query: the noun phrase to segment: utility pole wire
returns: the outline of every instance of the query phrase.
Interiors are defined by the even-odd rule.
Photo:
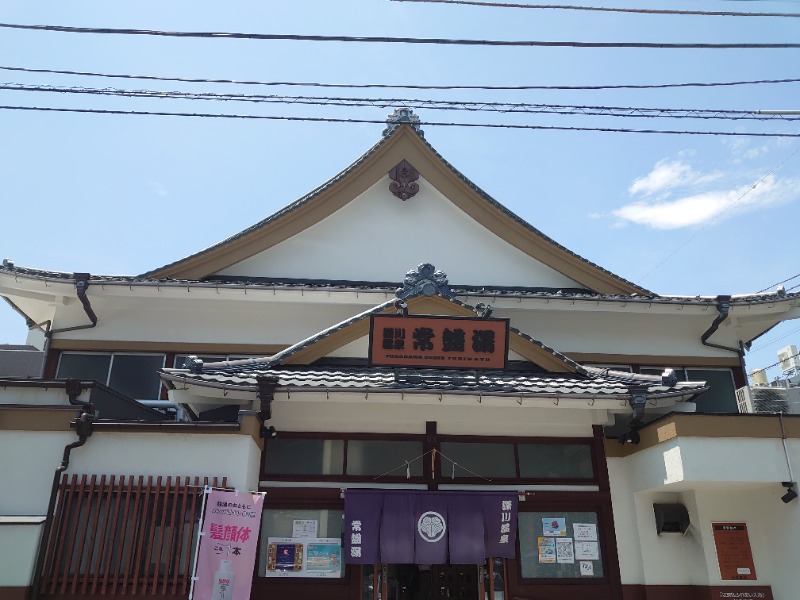
[[[433,3],[463,5],[498,8],[537,9],[586,11],[664,15],[722,16],[729,17],[767,17],[796,18],[800,17],[800,13],[749,12],[721,11],[706,11],[684,10],[627,8],[596,7],[569,5],[550,5],[515,3],[507,3],[473,0],[390,0],[396,2]]]
[[[41,73],[129,79],[195,83],[207,83],[264,86],[288,86],[338,88],[386,88],[436,90],[487,90],[491,91],[518,90],[595,90],[618,89],[653,89],[695,87],[714,87],[752,85],[798,83],[800,78],[759,80],[724,82],[688,82],[680,83],[646,84],[595,85],[591,86],[541,85],[494,86],[476,85],[424,85],[402,84],[361,84],[276,81],[272,82],[220,79],[169,77],[143,75],[115,74],[79,71],[26,68],[22,67],[0,66],[0,70],[36,73]]]
[[[399,98],[367,98],[316,96],[293,96],[246,94],[233,94],[105,88],[67,87],[14,84],[0,84],[0,90],[31,92],[96,95],[135,98],[216,101],[313,105],[328,106],[389,108],[399,105],[420,109],[480,112],[491,112],[505,114],[551,114],[571,116],[594,116],[640,118],[709,119],[723,120],[790,121],[800,121],[800,115],[759,115],[760,111],[717,109],[689,109],[545,104],[434,100]]]
[[[0,110],[13,110],[116,115],[197,117],[202,118],[278,120],[287,121],[374,124],[386,125],[386,119],[360,119],[325,117],[312,117],[211,113],[197,113],[92,109],[0,105]],[[422,126],[462,127],[508,129],[559,131],[588,131],[614,133],[697,135],[733,137],[789,138],[800,138],[800,133],[768,133],[746,132],[637,129],[588,127],[577,127],[489,123],[439,122],[427,121],[418,123]]]
[[[753,191],[771,175],[780,169],[783,165],[800,152],[800,146],[757,181],[747,188],[747,190],[738,197],[729,203],[704,225],[696,231],[683,242],[675,248],[653,267],[642,276],[636,283],[639,284],[669,259],[686,246],[732,208],[736,204]]]
[[[795,275],[784,280],[780,281],[757,292],[755,293],[761,293],[769,290],[778,286],[779,285],[786,283],[799,277],[800,277],[800,273]]]
[[[156,36],[162,37],[286,41],[380,43],[509,47],[545,47],[679,49],[799,49],[800,43],[667,43],[645,42],[594,42],[468,39],[395,37],[385,36],[363,36],[241,33],[237,32],[184,32],[119,28],[99,28],[46,25],[29,25],[0,23],[0,28],[69,33]]]

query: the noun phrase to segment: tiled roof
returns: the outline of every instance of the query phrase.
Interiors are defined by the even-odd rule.
[[[173,279],[151,279],[144,276],[102,275],[91,275],[89,281],[95,283],[113,283],[129,285],[180,286],[220,288],[239,288],[271,290],[284,289],[312,289],[327,290],[393,292],[401,284],[388,282],[363,282],[287,279],[235,278],[195,280]],[[450,286],[458,296],[481,296],[538,298],[552,300],[562,299],[570,300],[605,301],[631,303],[686,304],[713,305],[717,302],[715,296],[643,295],[603,294],[574,288],[564,289],[548,288],[459,286],[455,284]],[[10,268],[0,265],[0,273],[10,273],[36,279],[70,282],[74,280],[74,274],[23,267]],[[735,295],[731,297],[731,304],[751,304],[800,299],[800,292],[782,293],[771,292]]]
[[[178,369],[163,369],[162,376],[178,385],[182,383],[214,387],[236,388],[252,391],[257,390],[257,379],[263,377],[277,379],[277,389],[334,390],[344,391],[348,389],[417,392],[448,392],[493,395],[525,395],[569,397],[626,398],[632,385],[646,387],[648,397],[688,396],[700,393],[708,389],[704,382],[681,382],[672,387],[663,385],[660,377],[628,374],[617,374],[599,369],[592,375],[519,371],[464,371],[400,368],[300,366],[278,366],[280,367],[239,370],[212,370],[197,374]]]

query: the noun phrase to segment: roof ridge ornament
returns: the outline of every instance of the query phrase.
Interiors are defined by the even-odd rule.
[[[449,285],[448,279],[445,273],[440,270],[437,271],[433,265],[429,263],[423,263],[418,266],[416,270],[411,270],[407,272],[402,286],[396,290],[395,295],[401,299],[406,299],[420,295],[431,296],[438,295],[445,298],[454,298],[455,294]]]
[[[392,133],[400,124],[410,124],[421,137],[424,137],[424,133],[420,127],[420,118],[415,114],[413,110],[409,108],[402,107],[396,109],[388,115],[386,120],[387,126],[382,133],[383,137],[385,137]]]

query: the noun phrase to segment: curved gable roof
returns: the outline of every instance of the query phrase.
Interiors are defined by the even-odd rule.
[[[648,291],[610,272],[568,250],[507,209],[479,188],[451,165],[410,125],[403,124],[398,126],[346,169],[321,186],[258,223],[202,251],[142,275],[142,277],[200,280],[288,239],[329,216],[360,195],[404,159],[411,163],[420,174],[461,210],[501,239],[533,258],[595,292],[607,294],[652,294]]]

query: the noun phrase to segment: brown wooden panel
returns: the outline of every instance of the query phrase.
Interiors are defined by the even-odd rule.
[[[63,475],[59,484],[50,539],[45,542],[45,553],[40,592],[53,597],[108,597],[122,595],[157,595],[161,597],[185,596],[191,576],[194,534],[202,505],[203,486],[198,478],[158,477],[128,476],[70,476]],[[203,484],[224,487],[228,481],[205,478]]]

